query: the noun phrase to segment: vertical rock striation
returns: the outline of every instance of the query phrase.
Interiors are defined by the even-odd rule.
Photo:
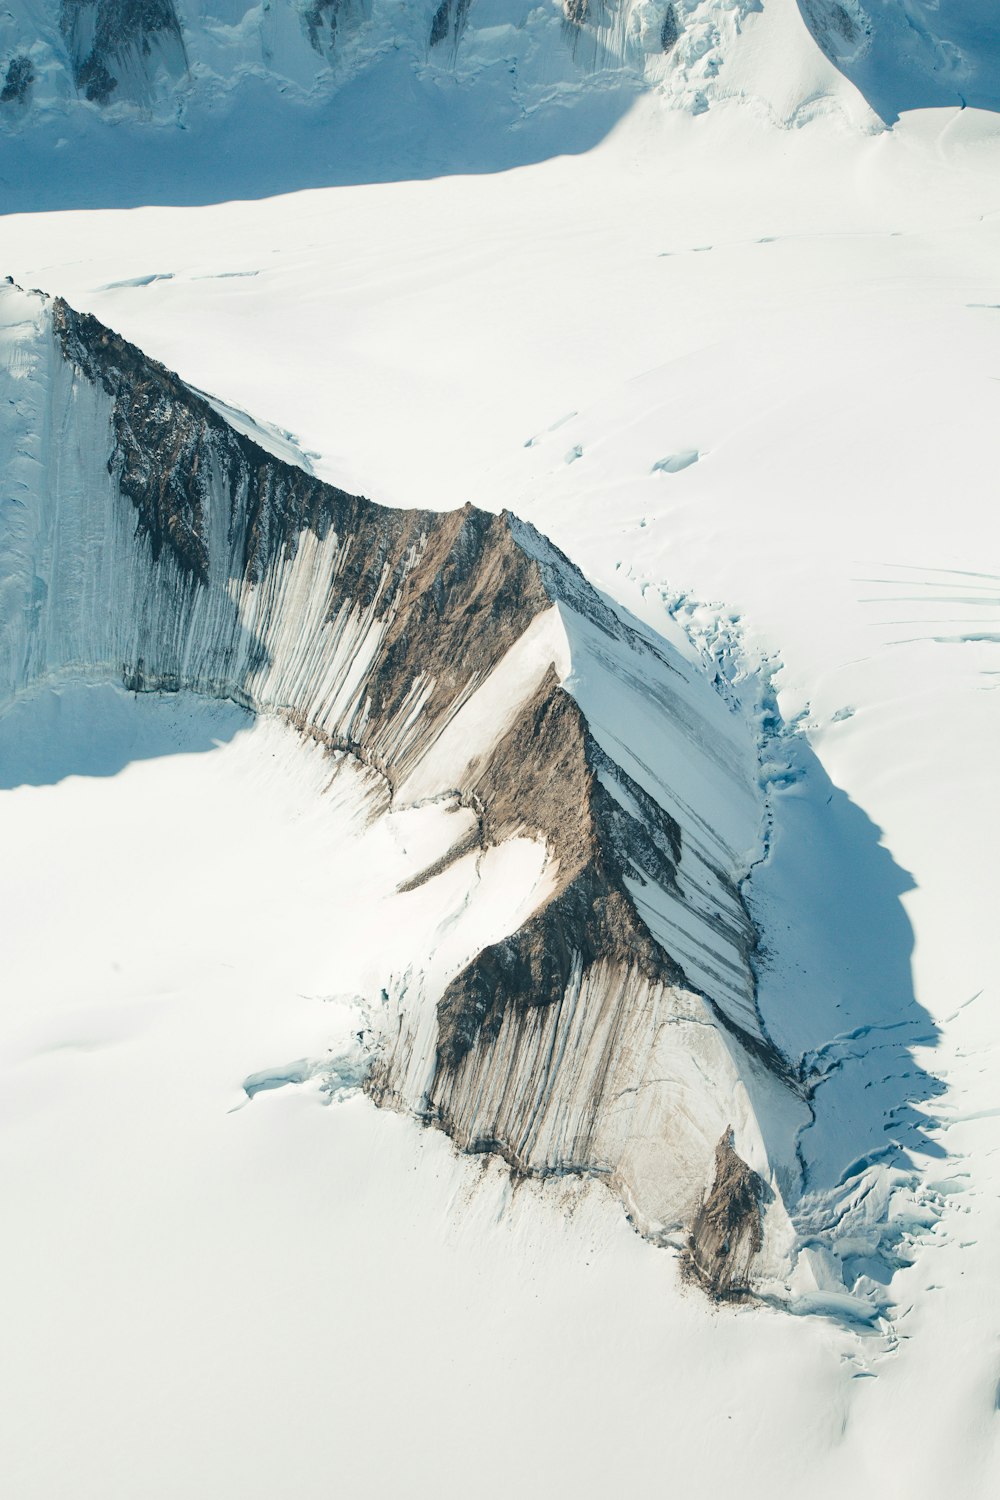
[[[727,1129],[716,1148],[714,1183],[695,1218],[687,1252],[687,1265],[692,1276],[714,1297],[721,1300],[745,1297],[751,1288],[753,1263],[762,1246],[761,1212],[767,1189],[762,1179],[733,1150],[731,1130]]]

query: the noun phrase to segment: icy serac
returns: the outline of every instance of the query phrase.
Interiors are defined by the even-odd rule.
[[[619,93],[625,102],[640,88],[657,88],[671,103],[697,114],[727,97],[749,102],[790,124],[832,105],[873,123],[922,104],[996,104],[1000,47],[990,0],[761,0],[411,0],[276,0],[263,4],[237,0],[13,0],[0,15],[0,125],[16,129],[62,113],[146,118],[165,125],[210,123],[210,116],[243,94],[260,104],[262,88],[286,105],[321,102],[360,80],[392,96],[406,82],[404,114],[417,110],[420,91],[431,111],[440,85],[479,89],[503,115],[505,128],[518,130],[564,108],[575,92]]]
[[[42,6],[13,3],[0,18],[1,101],[14,109],[75,99],[101,107],[132,106],[169,119],[192,98],[212,97],[256,76],[301,97],[327,92],[401,48],[414,67],[484,67],[507,59],[524,68],[526,82],[541,63],[536,82],[552,84],[578,70],[623,69],[642,75],[647,60],[667,55],[680,37],[684,0],[611,0],[606,4],[577,0],[544,0],[540,6],[519,0],[412,0],[406,6],[384,0],[279,0],[265,5],[229,0],[43,0]]]
[[[407,972],[383,999],[381,1034],[368,1084],[372,1097],[443,1127],[464,1150],[498,1152],[521,1174],[584,1173],[605,1177],[645,1235],[686,1245],[693,1267],[714,1292],[735,1291],[786,1272],[793,1238],[784,1204],[797,1185],[794,1137],[807,1115],[799,1090],[758,1017],[751,959],[755,940],[739,886],[759,847],[761,807],[753,745],[699,671],[641,627],[612,610],[552,544],[510,514],[389,510],[325,484],[280,456],[284,445],[190,388],[88,315],[6,284],[0,293],[1,444],[9,459],[0,514],[0,708],[44,685],[111,680],[137,692],[194,692],[281,716],[307,736],[369,768],[373,808],[458,804],[468,812],[461,839],[418,878],[426,881],[464,852],[527,837],[544,846],[547,874],[529,918],[510,936],[468,956],[442,988],[426,973]]]

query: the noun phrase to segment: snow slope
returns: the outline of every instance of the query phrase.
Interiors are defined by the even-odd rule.
[[[825,1449],[843,1417],[842,1359],[856,1359],[849,1334],[797,1320],[799,1360],[787,1366],[787,1317],[752,1311],[717,1319],[701,1295],[676,1292],[669,1260],[631,1231],[609,1194],[572,1178],[518,1186],[489,1158],[456,1157],[444,1136],[370,1104],[350,1083],[363,1018],[354,1002],[386,962],[408,961],[438,938],[406,909],[426,898],[395,891],[418,857],[420,833],[408,817],[365,828],[363,790],[349,774],[323,795],[329,764],[284,727],[205,700],[132,695],[96,685],[25,706],[18,741],[43,732],[51,757],[34,784],[3,792],[2,908],[19,919],[5,928],[0,1170],[4,1182],[2,1448],[6,1486],[24,1498],[324,1495],[333,1488],[368,1495],[599,1493],[621,1480],[657,1484],[667,1453],[697,1494],[704,1436],[689,1420],[693,1402],[733,1435],[712,1466],[712,1483],[736,1483],[747,1462],[767,1469],[779,1444],[800,1465]],[[301,1073],[304,1052],[322,1065],[300,1084],[261,1086]],[[745,1390],[765,1385],[770,1410],[750,1411]],[[468,889],[454,876],[455,916]]]

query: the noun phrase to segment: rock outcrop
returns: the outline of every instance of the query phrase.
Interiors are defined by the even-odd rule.
[[[753,1264],[762,1246],[762,1207],[767,1192],[766,1183],[735,1153],[731,1130],[727,1129],[716,1148],[714,1183],[695,1218],[687,1253],[687,1265],[693,1277],[717,1300],[736,1299],[746,1296],[752,1288]]]
[[[104,106],[118,94],[135,102],[145,101],[158,71],[178,80],[185,73],[187,65],[180,23],[173,0],[62,0],[59,23],[68,52],[74,84],[84,99]]]
[[[553,545],[507,512],[391,510],[323,483],[231,424],[218,406],[95,320],[9,286],[0,293],[10,467],[0,527],[0,702],[61,678],[115,679],[136,692],[192,692],[231,699],[258,713],[277,713],[337,754],[362,760],[401,807],[455,799],[475,815],[474,840],[485,849],[527,836],[545,847],[549,879],[520,930],[474,954],[443,986],[409,973],[390,996],[368,1087],[373,1098],[443,1128],[463,1150],[499,1152],[519,1174],[588,1173],[607,1179],[645,1235],[695,1245],[694,1266],[714,1291],[733,1291],[779,1269],[790,1237],[782,1199],[795,1183],[794,1135],[806,1108],[757,1011],[752,960],[755,936],[739,887],[757,847],[761,812],[753,745],[696,668],[601,598]]]

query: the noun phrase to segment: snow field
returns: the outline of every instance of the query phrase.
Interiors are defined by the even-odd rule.
[[[784,1443],[797,1463],[827,1446],[839,1419],[841,1361],[857,1361],[856,1339],[836,1327],[752,1309],[720,1317],[696,1293],[680,1290],[674,1260],[637,1238],[604,1188],[570,1180],[513,1188],[502,1166],[456,1155],[444,1137],[372,1106],[360,1093],[357,1035],[378,1018],[380,989],[432,944],[439,964],[522,919],[503,905],[538,878],[533,845],[504,845],[476,877],[471,856],[409,895],[395,891],[453,835],[440,829],[462,815],[433,808],[370,821],[371,791],[348,762],[331,777],[331,759],[278,724],[221,704],[79,684],[21,699],[1,720],[4,942],[1,1167],[4,1184],[4,1472],[19,1497],[328,1494],[331,1482],[371,1495],[465,1493],[474,1469],[477,1493],[588,1493],[623,1474],[652,1484],[669,1455],[705,1497]],[[710,1482],[697,1479],[704,1439],[690,1429],[691,1401],[726,1429]],[[498,1434],[522,1427],[518,1443],[497,1437],[482,1471],[484,1400]],[[747,1381],[768,1391],[768,1416],[746,1406]]]

